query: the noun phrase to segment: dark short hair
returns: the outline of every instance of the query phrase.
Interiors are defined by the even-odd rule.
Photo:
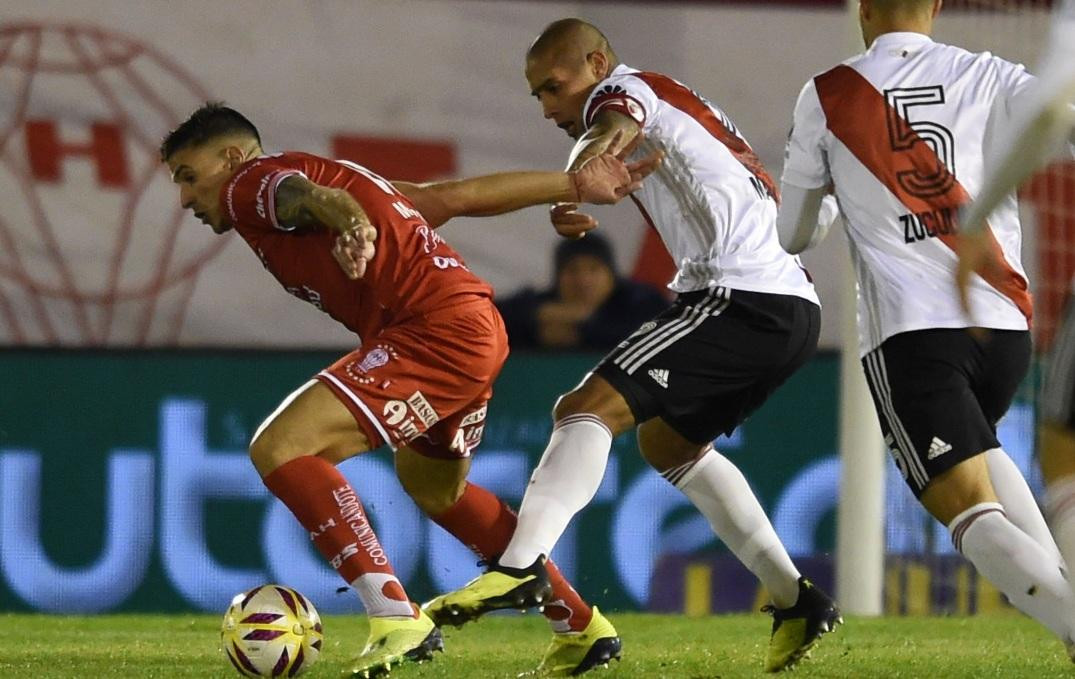
[[[260,133],[250,120],[235,110],[226,106],[223,102],[208,102],[199,108],[184,122],[166,136],[161,144],[160,150],[161,160],[165,161],[178,151],[187,147],[199,145],[221,136],[239,134],[244,134],[252,137],[261,145]]]
[[[595,258],[605,264],[616,278],[619,274],[616,267],[611,244],[604,236],[597,232],[591,230],[582,238],[571,240],[562,240],[557,246],[554,253],[554,275],[558,276],[569,261],[579,256],[589,256]]]

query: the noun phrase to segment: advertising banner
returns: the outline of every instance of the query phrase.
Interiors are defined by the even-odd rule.
[[[234,593],[272,580],[303,590],[324,613],[359,610],[357,595],[336,590],[343,584],[318,555],[296,520],[264,487],[246,455],[247,443],[258,425],[287,394],[336,357],[330,352],[128,352],[9,350],[0,352],[0,372],[7,386],[0,395],[0,609],[66,612],[222,610]],[[655,585],[654,573],[663,559],[707,559],[727,553],[686,497],[645,465],[630,434],[617,439],[602,486],[559,543],[553,556],[583,595],[610,609],[679,609],[685,566],[666,568]],[[839,468],[835,450],[836,357],[823,354],[804,367],[731,437],[718,439],[717,448],[743,470],[792,556],[823,556],[832,551]],[[512,355],[496,385],[482,445],[475,454],[470,478],[517,506],[551,429],[550,412],[556,396],[576,384],[597,356]],[[389,451],[383,450],[346,461],[339,467],[356,488],[397,571],[413,598],[423,599],[463,583],[478,573],[475,556],[423,516],[396,481]],[[886,541],[891,554],[951,555],[946,529],[924,515],[890,463],[887,485]],[[1001,438],[1022,469],[1030,471],[1030,409],[1018,404],[1002,425]],[[730,583],[754,582],[726,569]]]

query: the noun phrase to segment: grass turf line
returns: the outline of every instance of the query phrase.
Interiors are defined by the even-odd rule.
[[[839,678],[882,677],[1006,678],[1075,675],[1059,643],[1033,621],[1014,614],[974,618],[911,618],[851,619],[834,634],[826,636],[811,658],[798,667],[794,676]],[[219,615],[112,615],[88,617],[0,613],[0,624],[6,632],[0,646],[0,677],[24,677],[36,679],[190,677],[229,678],[238,676],[219,649]],[[585,676],[705,679],[766,676],[761,670],[768,639],[769,619],[761,615],[718,616],[698,619],[640,614],[617,614],[610,616],[624,641],[624,659],[609,670]],[[513,677],[536,666],[550,637],[547,625],[537,616],[494,616],[460,629],[445,629],[446,654],[437,654],[435,662],[395,670],[391,676],[406,679]],[[337,677],[364,642],[368,626],[360,616],[330,616],[325,618],[325,645],[321,660],[304,678]]]

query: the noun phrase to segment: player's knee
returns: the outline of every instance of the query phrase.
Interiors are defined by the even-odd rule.
[[[248,453],[252,463],[262,477],[267,475],[294,457],[280,441],[278,437],[272,435],[271,430],[264,430],[259,432],[251,442],[248,448]]]
[[[553,410],[553,416],[555,422],[569,416],[586,412],[585,407],[586,399],[576,390],[562,395],[558,399],[555,404]]]
[[[980,454],[962,461],[955,466],[939,474],[931,480],[920,496],[921,504],[939,521],[947,526],[958,515],[973,506],[984,503],[994,503],[998,501],[990,476],[985,455]]]
[[[643,437],[640,431],[639,442],[639,449],[644,460],[659,473],[688,463],[700,458],[709,447],[705,445],[701,445],[685,441],[675,441],[668,438],[656,439]]]
[[[617,435],[631,428],[634,424],[633,416],[622,396],[603,381],[595,382],[589,378],[583,384],[559,398],[553,409],[553,420],[558,422],[572,415],[585,414],[594,415],[601,419],[613,434]]]
[[[710,444],[691,442],[660,418],[656,417],[640,424],[637,429],[638,446],[643,459],[655,469],[660,472],[689,463],[699,458],[710,448]]]
[[[428,516],[436,517],[447,511],[458,502],[465,489],[465,483],[453,485],[433,485],[426,483],[417,483],[406,480],[401,477],[400,481],[405,491],[413,500],[418,507]]]

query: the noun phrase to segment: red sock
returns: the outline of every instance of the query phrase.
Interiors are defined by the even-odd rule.
[[[400,582],[395,576],[387,555],[380,544],[357,495],[349,483],[332,464],[317,456],[305,456],[288,461],[266,476],[263,481],[270,491],[286,505],[309,533],[317,549],[347,583],[356,589],[369,615],[414,615],[413,608]]]
[[[439,516],[430,517],[438,524],[462,542],[483,560],[489,560],[497,556],[507,547],[517,522],[515,514],[511,508],[486,489],[468,482],[463,494],[457,503]],[[553,589],[553,601],[545,605],[543,613],[557,632],[578,631],[585,629],[592,617],[592,610],[565,579],[553,562],[549,560],[546,566]]]

